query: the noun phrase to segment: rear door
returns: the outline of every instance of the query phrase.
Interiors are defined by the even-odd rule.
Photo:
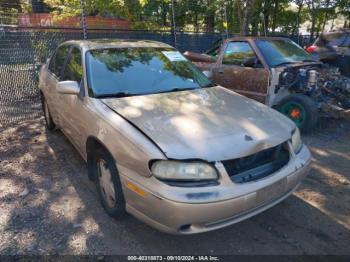
[[[62,122],[62,113],[60,109],[61,105],[60,104],[60,100],[59,96],[61,95],[56,92],[56,86],[58,82],[62,80],[63,69],[67,59],[68,53],[69,55],[70,46],[64,45],[58,48],[50,60],[48,68],[48,72],[47,77],[45,80],[48,86],[47,89],[47,94],[46,92],[45,97],[48,103],[50,112],[56,124],[61,126]]]
[[[216,68],[213,71],[214,82],[234,91],[263,103],[265,103],[268,88],[269,74],[269,70],[265,68],[252,48],[250,44],[246,41],[233,41],[227,43],[223,52],[219,58]],[[244,63],[251,59],[255,60],[254,64],[249,66]]]

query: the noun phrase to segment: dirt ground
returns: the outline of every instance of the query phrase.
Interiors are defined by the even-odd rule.
[[[203,234],[187,236],[174,236],[159,232],[131,217],[120,221],[113,220],[105,214],[99,203],[94,185],[88,180],[85,163],[61,132],[50,133],[45,130],[42,118],[3,129],[0,134],[0,254],[182,254],[342,254],[350,255],[350,122],[323,120],[317,129],[310,135],[304,137],[304,142],[311,148],[313,155],[312,171],[296,193],[280,204],[250,219],[223,229]]]

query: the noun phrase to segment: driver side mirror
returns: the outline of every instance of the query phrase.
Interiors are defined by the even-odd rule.
[[[56,90],[58,93],[67,94],[72,94],[76,95],[80,93],[80,88],[78,82],[74,81],[59,81],[56,86]]]
[[[213,75],[214,74],[210,71],[206,70],[201,72],[207,77],[207,78],[212,79]]]
[[[249,57],[251,58],[247,58],[243,63],[243,66],[248,67],[255,67],[255,66],[257,63],[257,58],[255,57]]]

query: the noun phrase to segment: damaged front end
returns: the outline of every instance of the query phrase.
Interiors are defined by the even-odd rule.
[[[277,104],[284,97],[293,93],[303,94],[311,98],[316,104],[321,114],[325,116],[340,117],[350,116],[350,79],[340,74],[339,69],[325,64],[315,63],[313,64],[293,66],[284,68],[278,72],[278,81],[275,86],[273,95],[274,99],[273,104]]]

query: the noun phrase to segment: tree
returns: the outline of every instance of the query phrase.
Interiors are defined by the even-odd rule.
[[[236,0],[235,8],[237,9],[237,13],[240,21],[240,34],[243,35],[248,35],[249,33],[249,15],[250,15],[252,10],[252,6],[254,5],[255,0],[248,0],[244,1],[240,0]]]

